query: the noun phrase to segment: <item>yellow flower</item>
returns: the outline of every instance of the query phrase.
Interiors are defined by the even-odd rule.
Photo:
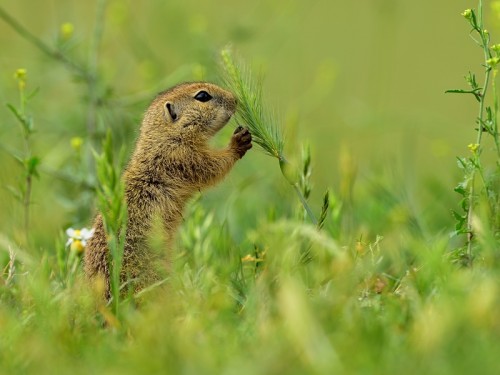
[[[472,11],[471,9],[467,9],[465,10],[460,14],[464,17],[469,20],[472,18]]]
[[[74,25],[71,23],[67,22],[67,23],[62,24],[60,28],[60,35],[63,40],[67,40],[71,38],[73,34],[74,30]]]
[[[66,246],[69,246],[71,251],[78,253],[83,253],[86,246],[87,241],[91,238],[94,232],[94,229],[89,230],[86,228],[82,228],[81,230],[69,228],[65,231],[69,238],[67,242],[66,241]]]
[[[27,70],[23,68],[18,68],[20,69],[17,69],[14,75],[14,78],[18,81],[19,87],[22,91],[26,85],[27,75]]]
[[[27,70],[23,68],[18,68],[20,69],[17,69],[14,75],[14,78],[20,80],[26,80]]]
[[[498,57],[493,57],[491,58],[486,60],[487,65],[491,67],[495,67],[500,61],[500,58]]]
[[[70,246],[70,250],[75,252],[78,253],[83,253],[85,247],[82,242],[83,241],[78,240],[74,240],[71,244]]]
[[[473,153],[476,153],[479,148],[480,145],[476,143],[472,144],[472,143],[468,145],[469,150]]]
[[[71,142],[71,146],[75,151],[79,152],[83,143],[83,139],[80,137],[73,137],[70,142]]]

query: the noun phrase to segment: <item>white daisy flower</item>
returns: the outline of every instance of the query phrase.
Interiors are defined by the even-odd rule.
[[[90,230],[86,228],[79,229],[69,228],[66,231],[67,236],[69,237],[65,245],[70,247],[71,251],[74,251],[78,253],[82,253],[86,246],[87,242],[92,236],[94,232],[94,228]]]

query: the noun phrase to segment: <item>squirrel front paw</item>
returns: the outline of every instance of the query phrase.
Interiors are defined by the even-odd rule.
[[[242,126],[238,126],[235,130],[231,139],[230,147],[235,151],[239,158],[242,158],[248,150],[252,148],[252,138],[251,134],[247,128],[243,128]]]

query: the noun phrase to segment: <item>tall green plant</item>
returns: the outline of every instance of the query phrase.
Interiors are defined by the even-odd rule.
[[[118,161],[115,161],[113,153],[113,145],[111,132],[109,130],[102,145],[102,154],[95,153],[96,169],[98,181],[97,190],[97,206],[102,215],[103,223],[107,236],[109,260],[110,282],[112,310],[115,315],[119,317],[120,296],[121,282],[120,277],[123,257],[127,220],[127,209],[124,197],[124,184],[120,176],[121,165],[123,164],[125,150],[122,146]]]
[[[498,70],[497,66],[500,62],[500,44],[491,44],[491,36],[484,24],[483,17],[483,1],[479,0],[477,10],[467,8],[462,14],[472,28],[470,32],[472,38],[482,50],[483,56],[484,77],[482,86],[477,82],[475,74],[470,72],[465,78],[470,89],[447,90],[448,93],[471,94],[478,103],[478,115],[476,119],[476,137],[475,142],[468,145],[471,155],[467,157],[458,157],[458,166],[463,171],[464,177],[454,190],[462,196],[461,203],[462,213],[452,212],[457,222],[455,234],[467,236],[465,257],[467,265],[472,265],[474,256],[474,247],[476,232],[474,221],[477,216],[477,207],[480,202],[485,202],[488,214],[490,228],[498,241],[500,234],[500,139],[498,129],[498,94],[496,88],[495,80]],[[496,161],[494,165],[486,165],[484,160],[489,153]],[[493,149],[484,144],[485,136],[489,136],[493,141],[494,145]],[[487,103],[488,94],[492,96],[491,105]]]
[[[19,106],[17,107],[9,103],[7,106],[20,124],[24,146],[20,154],[18,151],[8,149],[8,151],[19,163],[22,167],[24,172],[22,181],[17,188],[13,187],[8,187],[14,195],[23,205],[24,217],[24,234],[28,242],[30,231],[30,210],[32,194],[33,179],[39,177],[38,170],[40,162],[40,158],[33,154],[31,137],[34,133],[34,120],[28,109],[29,100],[36,94],[37,90],[29,94],[26,92],[27,82],[27,73],[25,69],[18,69],[13,77],[17,80],[19,92]]]
[[[103,134],[98,125],[99,121],[108,110],[108,104],[112,90],[100,72],[101,60],[101,47],[106,20],[106,13],[108,0],[95,0],[95,18],[94,26],[88,36],[88,43],[79,43],[79,38],[75,38],[75,26],[70,22],[61,23],[56,39],[49,40],[31,31],[29,25],[14,17],[7,8],[0,4],[0,19],[21,38],[68,72],[73,82],[77,83],[79,87],[78,91],[85,111],[84,118],[79,113],[77,118],[83,118],[82,122],[85,126],[85,134],[78,134],[82,140],[81,146],[82,156],[75,171],[69,171],[59,168],[54,169],[49,165],[43,165],[44,172],[67,184],[71,187],[65,191],[78,216],[73,220],[80,223],[86,221],[90,213],[91,202],[96,180],[92,150],[99,149]],[[76,193],[76,188],[83,188],[86,190]],[[117,108],[115,103],[113,108]]]

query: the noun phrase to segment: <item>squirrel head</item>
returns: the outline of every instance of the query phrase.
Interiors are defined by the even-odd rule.
[[[175,140],[182,143],[194,142],[196,143],[205,141],[211,137],[227,124],[231,117],[235,113],[237,102],[233,94],[211,83],[197,82],[193,83],[183,83],[161,93],[154,99],[144,116],[141,133],[149,139],[154,138],[157,142],[163,140]]]

